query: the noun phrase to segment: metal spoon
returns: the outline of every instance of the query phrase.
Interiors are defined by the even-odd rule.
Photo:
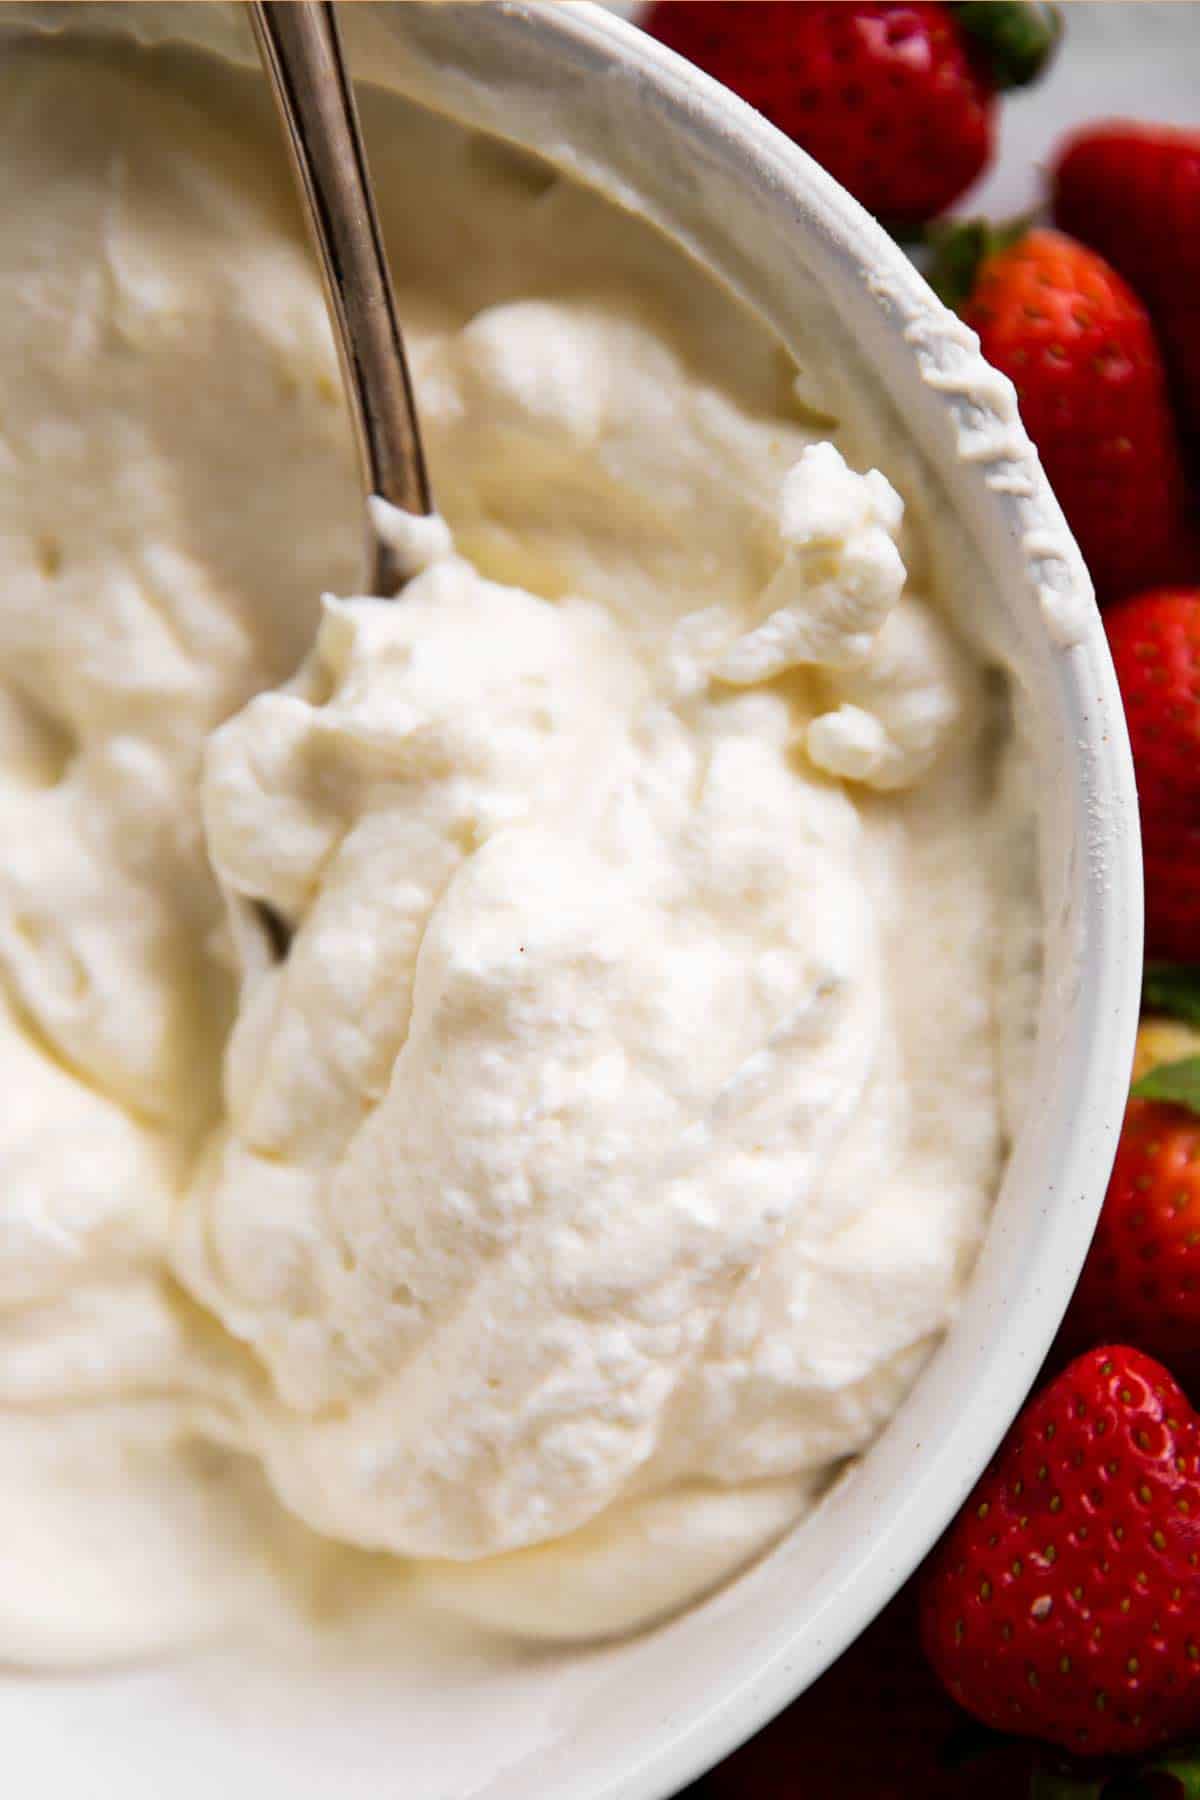
[[[339,354],[367,491],[413,513],[429,514],[432,501],[412,389],[351,83],[346,69],[332,0],[247,0],[259,50],[284,125],[323,274],[329,314]],[[369,538],[369,592],[380,597],[397,593],[411,572],[372,529]]]
[[[429,514],[432,500],[408,368],[351,83],[345,66],[333,0],[247,0],[261,59],[282,120],[323,276],[328,311],[338,351],[366,490],[412,513]],[[230,893],[227,900],[235,948],[245,978],[287,954],[289,926],[266,903]],[[377,597],[396,595],[412,572],[369,525],[367,589]]]

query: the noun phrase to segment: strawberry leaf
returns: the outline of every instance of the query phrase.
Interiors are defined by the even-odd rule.
[[[1039,77],[1056,51],[1063,29],[1062,14],[1056,5],[1029,0],[973,0],[955,7],[960,24],[986,62],[995,85],[1003,90],[1028,85]]]
[[[981,265],[989,250],[989,226],[980,219],[932,229],[929,234],[933,254],[925,274],[930,286],[947,307],[960,311],[973,292]]]
[[[1045,1754],[1035,1767],[1029,1791],[1029,1800],[1200,1800],[1200,1745],[1189,1744],[1152,1755],[1146,1762],[1112,1768],[1088,1768],[1084,1765],[1074,1768]]]
[[[1133,1085],[1131,1093],[1134,1098],[1163,1101],[1182,1106],[1200,1115],[1200,1055],[1160,1065],[1154,1068]]]
[[[925,238],[931,253],[925,272],[927,281],[944,304],[959,311],[971,297],[982,265],[990,256],[1010,247],[1023,237],[1034,222],[1034,214],[1024,214],[999,224],[985,219],[936,221],[927,228]]]
[[[1164,1776],[1176,1783],[1178,1788],[1178,1800],[1200,1800],[1200,1744],[1192,1743],[1166,1752],[1147,1763],[1144,1767],[1145,1774]]]
[[[1163,963],[1146,964],[1143,980],[1143,1004],[1148,1010],[1161,1012],[1190,1023],[1200,1024],[1200,966]]]

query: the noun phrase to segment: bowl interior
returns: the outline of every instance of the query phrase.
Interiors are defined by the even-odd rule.
[[[537,150],[654,217],[759,311],[785,343],[820,320],[833,363],[870,397],[871,416],[891,415],[947,532],[965,535],[979,582],[969,598],[972,631],[1009,662],[1037,761],[1046,962],[1033,1095],[961,1319],[892,1424],[819,1512],[755,1568],[705,1605],[640,1640],[587,1652],[511,1654],[432,1619],[384,1655],[371,1628],[315,1657],[305,1650],[269,1663],[225,1652],[180,1668],[0,1685],[0,1715],[12,1769],[27,1766],[31,1793],[118,1793],[130,1800],[251,1793],[262,1783],[297,1800],[402,1793],[429,1799],[659,1800],[749,1733],[835,1656],[907,1575],[944,1524],[1004,1429],[1051,1339],[1094,1222],[1123,1106],[1140,970],[1140,884],[1132,777],[1117,694],[1081,566],[1018,425],[1007,384],[988,379],[973,350],[889,241],[844,194],[755,115],[592,7],[515,5],[364,7],[353,14],[352,44],[359,69]],[[222,8],[146,8],[137,26],[145,35],[203,35],[227,54],[248,58],[248,41]]]

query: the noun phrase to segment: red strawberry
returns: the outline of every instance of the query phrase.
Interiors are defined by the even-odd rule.
[[[1078,1349],[1119,1336],[1131,1337],[1150,1353],[1169,1359],[1173,1368],[1190,1382],[1200,1371],[1200,966],[1149,963],[1144,977],[1143,1006],[1151,1010],[1139,1026],[1133,1069],[1133,1088],[1099,1224],[1061,1335],[1060,1344]]]
[[[1200,434],[1200,132],[1117,121],[1088,127],[1069,139],[1054,168],[1052,180],[1054,218],[1067,230],[1102,253],[1146,301],[1160,333],[1180,410],[1191,432]]]
[[[1078,1342],[1095,1343],[1116,1335],[1129,1337],[1160,1356],[1191,1359],[1200,1348],[1200,1119],[1184,1105],[1134,1097],[1129,1104],[1098,1228],[1072,1303],[1068,1324]]]
[[[1142,817],[1142,838],[1146,915],[1145,940],[1147,955],[1171,961],[1200,961],[1200,827],[1178,825],[1169,820]]]
[[[1101,1756],[1146,1750],[1200,1724],[1200,1420],[1167,1370],[1137,1350],[1109,1346],[1083,1354],[1027,1406],[922,1575],[922,1636],[929,1657],[951,1695],[985,1723],[1047,1740],[1082,1755]]]
[[[919,1650],[916,1583],[910,1583],[833,1667],[757,1737],[710,1774],[700,1791],[704,1800],[860,1800],[1000,1800],[1017,1800],[1028,1791],[1033,1754],[1030,1744],[985,1734],[946,1696]]]
[[[1106,614],[1105,625],[1124,704],[1137,776],[1141,809],[1145,819],[1166,818],[1200,827],[1200,587],[1150,591],[1129,598]]]
[[[1142,815],[1148,946],[1151,955],[1184,961],[1200,961],[1200,588],[1162,589],[1132,597],[1108,610],[1106,625],[1129,728]]]
[[[1044,9],[1020,6],[950,7],[932,3],[886,4],[855,0],[800,4],[792,0],[663,0],[651,9],[646,26],[657,38],[730,86],[811,154],[871,211],[898,225],[916,226],[947,206],[974,181],[991,157],[995,87],[1033,79],[1056,39]]]
[[[960,304],[965,319],[979,334],[985,357],[1014,380],[1026,426],[1087,561],[1102,602],[1160,582],[1183,579],[1197,568],[1181,452],[1169,406],[1164,371],[1147,312],[1124,282],[1100,257],[1058,232],[1038,228],[994,249],[984,227],[968,226],[946,236],[932,276],[945,297]]]

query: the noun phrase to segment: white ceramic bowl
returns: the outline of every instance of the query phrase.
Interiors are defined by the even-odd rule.
[[[226,1654],[181,1668],[0,1685],[0,1728],[11,1778],[23,1793],[157,1800],[268,1792],[295,1800],[401,1795],[416,1800],[661,1800],[734,1747],[818,1675],[890,1597],[946,1524],[1021,1401],[1058,1323],[1097,1215],[1123,1107],[1136,1016],[1141,946],[1140,864],[1132,771],[1116,685],[1085,573],[1018,421],[1009,384],[991,374],[894,245],[839,187],[752,111],[623,23],[588,4],[364,7],[352,20],[356,66],[373,77],[437,92],[441,106],[563,162],[654,216],[762,314],[786,343],[816,314],[827,323],[831,355],[878,385],[876,404],[893,410],[969,541],[979,577],[974,602],[1014,671],[1037,754],[1047,962],[1032,1096],[962,1317],[889,1428],[815,1516],[724,1593],[647,1637],[596,1651],[493,1658],[447,1638],[384,1673],[368,1658],[272,1672]],[[135,9],[138,31],[221,38],[228,30],[213,8]]]

